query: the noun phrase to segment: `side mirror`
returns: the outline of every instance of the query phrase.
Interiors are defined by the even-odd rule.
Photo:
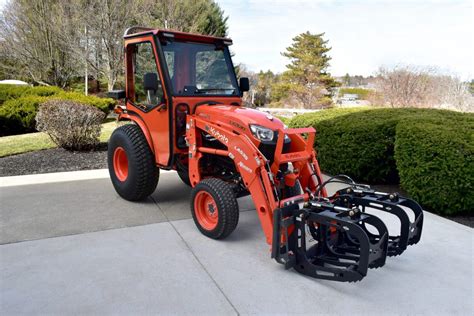
[[[126,95],[125,90],[112,90],[107,93],[107,96],[110,98],[118,100],[127,98],[126,97]]]
[[[249,83],[249,79],[245,77],[241,77],[239,80],[239,83],[240,91],[243,92],[249,91],[250,85]]]
[[[144,90],[146,91],[150,90],[154,91],[158,90],[158,77],[157,73],[145,73],[143,79]]]

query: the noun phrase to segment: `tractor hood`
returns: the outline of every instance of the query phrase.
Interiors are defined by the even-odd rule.
[[[235,128],[235,130],[240,132],[244,131],[250,134],[249,125],[258,125],[269,128],[273,130],[277,130],[285,125],[277,118],[272,115],[256,110],[239,106],[227,105],[201,105],[196,110],[196,114],[204,119],[208,120],[211,122],[228,124]]]

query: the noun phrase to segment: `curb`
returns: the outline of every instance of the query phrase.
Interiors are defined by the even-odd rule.
[[[54,183],[72,181],[86,180],[97,179],[103,179],[109,177],[108,169],[97,169],[95,170],[86,170],[82,171],[62,172],[38,174],[16,176],[0,177],[0,187],[5,187],[37,184]]]
[[[0,177],[0,187],[7,187],[27,185],[32,185],[52,183],[56,183],[74,181],[88,180],[99,179],[109,179],[109,173],[108,169],[96,169],[94,170],[87,170],[77,171],[63,172],[49,173],[37,174],[14,176]],[[164,170],[160,170],[161,173],[166,173],[172,171]]]

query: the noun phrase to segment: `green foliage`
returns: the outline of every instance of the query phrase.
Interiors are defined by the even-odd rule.
[[[59,87],[51,86],[39,86],[35,87],[14,85],[4,84],[0,84],[0,105],[4,103],[6,100],[15,99],[20,97],[32,95],[33,96],[49,96],[57,94],[63,91]]]
[[[257,106],[262,106],[266,105],[271,102],[273,93],[272,86],[276,83],[278,79],[278,75],[269,70],[265,72],[261,71],[257,74],[258,79],[255,88],[254,86],[255,93],[254,97],[255,99],[254,104]]]
[[[99,109],[106,114],[112,109],[115,104],[115,100],[108,98],[101,98],[94,96],[86,96],[80,93],[72,92],[65,92],[61,89],[57,87],[32,87],[14,86],[0,85],[0,100],[4,98],[5,102],[0,107],[0,136],[12,135],[31,132],[35,131],[35,118],[39,105],[47,100],[69,100],[84,104],[93,106]]]
[[[282,116],[275,116],[283,122],[283,124],[287,125],[291,122],[291,118]]]
[[[359,99],[366,100],[368,99],[368,97],[372,92],[371,90],[360,88],[343,88],[339,89],[339,96],[343,96],[345,94],[357,94],[359,98]]]
[[[361,181],[379,183],[393,183],[398,181],[393,150],[397,120],[393,113],[383,112],[377,113],[377,110],[369,110],[336,117],[330,120],[326,120],[319,123],[316,143],[320,164],[322,169],[332,174],[345,173]]]
[[[445,120],[442,124],[436,124],[411,120],[400,122],[397,127],[395,146],[395,158],[400,177],[401,186],[416,200],[427,209],[442,214],[452,214],[464,212],[474,213],[474,116],[464,120],[452,121]]]
[[[38,106],[48,98],[45,97],[35,96],[31,96],[19,97],[21,98],[7,100],[0,108],[0,136],[12,135],[35,131],[35,118]]]
[[[65,100],[70,100],[78,102],[84,104],[93,106],[99,109],[106,114],[109,113],[116,103],[114,99],[108,98],[101,98],[94,96],[86,96],[83,94],[75,92],[63,92],[50,98],[52,99]]]
[[[281,81],[275,87],[278,97],[291,97],[296,99],[307,108],[322,107],[325,105],[319,102],[332,88],[339,85],[331,76],[328,72],[329,62],[331,59],[328,54],[331,48],[327,46],[328,41],[323,39],[324,33],[314,34],[307,32],[294,37],[292,46],[288,47],[282,55],[290,59],[290,64],[286,65],[287,69],[282,75]]]
[[[210,35],[224,37],[227,33],[227,17],[224,17],[224,12],[214,0],[196,0],[192,1],[184,0],[179,0],[167,1],[161,0],[154,2],[152,6],[146,8],[147,12],[141,12],[137,18],[142,18],[143,14],[145,22],[143,24],[151,27],[164,28],[166,23],[168,28],[173,30]]]
[[[348,174],[357,180],[372,183],[397,183],[399,179],[402,187],[413,197],[430,210],[446,214],[474,210],[472,194],[474,175],[473,157],[474,135],[474,115],[444,110],[422,109],[370,109],[334,109],[296,116],[290,123],[290,127],[301,127],[312,126],[316,128],[316,140],[315,145],[322,170],[330,174]]]
[[[359,108],[338,108],[323,110],[316,112],[303,114],[295,116],[291,121],[289,125],[290,127],[295,128],[306,127],[311,126],[315,127],[318,132],[318,124],[323,121],[328,120],[344,115],[369,109],[370,108],[363,107]]]

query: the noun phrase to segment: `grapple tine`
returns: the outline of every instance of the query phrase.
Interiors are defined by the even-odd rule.
[[[399,255],[405,251],[408,245],[415,244],[420,241],[423,221],[423,212],[420,206],[414,201],[410,199],[398,196],[398,194],[392,194],[374,191],[365,189],[361,190],[355,186],[338,191],[332,202],[336,205],[348,207],[362,207],[363,212],[367,207],[393,214],[400,220],[400,233],[397,235],[389,235],[388,250],[388,256],[394,256]],[[415,220],[411,222],[408,215],[402,206],[411,209],[415,216]],[[367,229],[366,232],[371,240],[374,238]]]

